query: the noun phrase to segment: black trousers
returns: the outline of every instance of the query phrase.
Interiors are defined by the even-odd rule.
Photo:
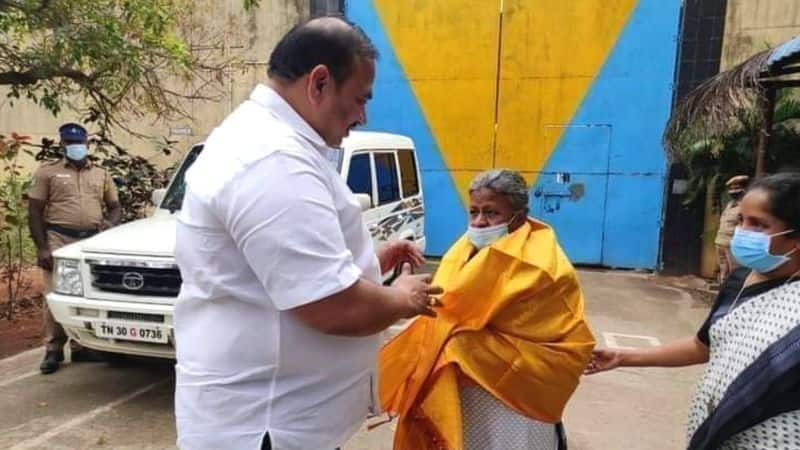
[[[567,445],[566,432],[562,421],[556,424],[556,428],[558,444],[558,450],[567,450]]]
[[[265,432],[262,442],[261,450],[272,450],[271,442],[270,437],[268,432]],[[336,450],[341,450],[337,448]]]

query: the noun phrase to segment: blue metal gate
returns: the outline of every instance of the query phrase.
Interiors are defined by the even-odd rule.
[[[611,125],[570,125],[566,126],[545,126],[545,136],[555,140],[559,136],[564,136],[546,167],[546,172],[539,173],[531,201],[531,213],[554,228],[562,246],[572,262],[584,264],[602,264],[606,206],[609,172],[609,154],[611,134]]]

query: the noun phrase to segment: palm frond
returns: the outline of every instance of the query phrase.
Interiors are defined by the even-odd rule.
[[[679,160],[681,156],[677,148],[682,139],[682,135],[688,130],[696,130],[702,122],[702,132],[710,136],[723,134],[734,128],[747,125],[743,121],[752,120],[748,115],[742,116],[742,111],[754,111],[757,103],[763,95],[759,78],[762,69],[772,50],[765,50],[757,54],[730,70],[720,73],[706,81],[692,91],[675,106],[664,133],[664,145],[671,157]]]

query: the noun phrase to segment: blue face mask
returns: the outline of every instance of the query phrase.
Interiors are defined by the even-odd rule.
[[[76,161],[80,161],[87,157],[88,151],[86,144],[70,144],[65,146],[66,153],[66,157],[71,160]]]
[[[777,236],[788,234],[794,232],[794,230],[788,230],[778,233],[772,235],[768,235],[762,232],[751,231],[736,227],[731,244],[731,251],[735,259],[742,265],[752,269],[760,273],[767,273],[775,270],[790,260],[789,256],[797,250],[796,248],[789,252],[783,255],[774,255],[770,253],[771,238]]]

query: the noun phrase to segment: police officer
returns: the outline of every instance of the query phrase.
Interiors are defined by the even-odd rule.
[[[29,194],[29,227],[38,252],[38,265],[44,270],[45,292],[50,292],[53,263],[52,252],[61,247],[89,237],[118,223],[121,215],[121,207],[113,180],[105,170],[91,164],[87,157],[87,130],[77,123],[67,123],[59,128],[60,144],[66,156],[57,162],[45,163],[35,172]],[[45,375],[55,372],[64,358],[63,348],[68,339],[62,326],[55,321],[45,301],[43,310],[46,353],[39,370]],[[71,358],[72,362],[85,361],[101,361],[100,356],[71,341]]]
[[[730,249],[730,245],[735,229],[739,221],[739,202],[744,194],[749,182],[749,177],[745,175],[737,175],[726,181],[725,185],[727,189],[730,200],[726,205],[721,214],[719,227],[715,240],[715,244],[717,248],[719,269],[719,282],[722,283],[734,269],[738,268],[738,263],[733,256]]]

